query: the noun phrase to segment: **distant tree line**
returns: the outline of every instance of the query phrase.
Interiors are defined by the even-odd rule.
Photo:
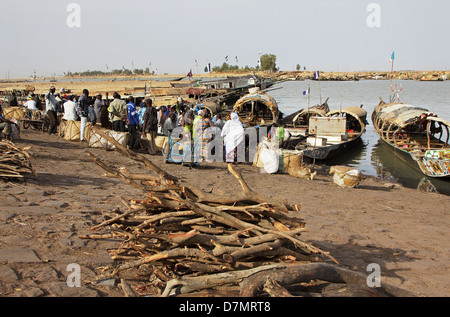
[[[74,76],[91,77],[109,75],[141,75],[145,74],[147,75],[152,74],[152,76],[155,72],[154,71],[150,72],[150,70],[148,67],[144,69],[134,69],[132,70],[124,68],[122,69],[115,69],[109,72],[107,72],[96,70],[92,71],[88,70],[83,72],[73,72],[67,71],[66,76],[70,77]]]
[[[244,67],[240,67],[237,65],[231,65],[225,62],[220,66],[216,66],[212,68],[212,72],[250,72],[255,71],[276,72],[280,69],[276,65],[276,56],[273,54],[265,54],[260,56],[260,60],[257,66],[253,67],[246,66]],[[134,69],[132,70],[124,68],[120,69],[115,69],[109,72],[102,71],[96,70],[92,71],[88,70],[83,72],[72,72],[68,71],[65,75],[69,77],[75,76],[90,77],[110,75],[128,75],[126,76],[135,75],[154,75],[155,73],[153,70],[151,73],[148,67],[144,69]],[[301,67],[297,64],[297,71]]]
[[[215,72],[242,72],[255,71],[259,71],[259,66],[253,67],[246,66],[244,67],[240,67],[237,65],[229,65],[229,64],[225,62],[220,66],[216,66],[212,68],[212,71]]]
[[[273,54],[265,54],[261,56],[259,65],[252,67],[246,66],[241,68],[237,65],[230,65],[225,62],[220,66],[216,66],[212,68],[212,71],[217,72],[238,72],[259,71],[276,72],[280,69],[276,67],[276,56]]]

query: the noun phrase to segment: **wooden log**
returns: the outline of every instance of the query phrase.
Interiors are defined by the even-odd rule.
[[[120,285],[126,297],[136,297],[136,295],[132,288],[131,287],[125,279],[121,279],[121,281]]]
[[[141,208],[139,209],[131,209],[115,217],[105,221],[101,223],[90,228],[90,230],[95,230],[103,226],[111,224],[117,221],[118,220],[128,216],[134,213],[139,212],[145,210],[145,208]]]
[[[119,144],[115,139],[105,133],[100,129],[94,128],[97,133],[113,144],[116,148],[115,150],[130,158],[141,162],[145,164],[149,168],[155,172],[163,179],[167,181],[174,181],[178,180],[178,178],[168,173],[161,169],[148,159],[144,156],[140,154],[137,154]]]
[[[308,282],[312,280],[320,280],[335,283],[344,283],[357,286],[368,291],[379,295],[390,296],[414,296],[409,292],[387,284],[383,283],[381,287],[375,289],[367,287],[367,276],[363,274],[339,267],[326,263],[311,263],[300,265],[292,265],[277,269],[270,272],[265,272],[265,274],[258,273],[251,276],[242,282],[240,296],[247,297],[254,297],[261,293],[268,277],[281,285],[288,285],[297,283]]]
[[[237,261],[246,257],[258,256],[264,253],[280,248],[282,244],[281,240],[278,239],[272,242],[263,243],[259,245],[241,249],[235,251],[230,254],[224,254],[223,257],[225,261],[231,264],[235,263]]]
[[[177,294],[187,294],[196,291],[216,287],[221,285],[238,283],[248,277],[259,272],[264,272],[278,268],[284,268],[285,264],[274,264],[270,265],[266,265],[257,267],[252,269],[233,271],[207,275],[209,276],[187,277],[183,277],[171,280],[167,283],[161,297],[166,297],[170,296],[173,289],[178,286],[182,286],[177,290]]]
[[[273,280],[269,277],[264,284],[263,289],[266,292],[272,297],[294,297],[289,291],[277,282]]]

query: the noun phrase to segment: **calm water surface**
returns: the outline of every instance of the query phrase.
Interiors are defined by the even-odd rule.
[[[291,81],[275,84],[268,93],[275,98],[281,111],[286,115],[308,107],[308,98],[301,93],[310,87],[310,106],[323,102],[329,97],[328,103],[330,110],[334,110],[351,106],[362,106],[368,113],[368,124],[367,129],[363,136],[361,144],[343,155],[327,164],[344,164],[357,168],[367,175],[379,177],[391,181],[398,182],[408,187],[450,195],[450,180],[437,179],[426,177],[396,157],[379,138],[375,131],[371,121],[371,117],[374,107],[378,105],[381,96],[385,102],[389,102],[390,86],[390,81],[382,80],[362,80],[358,81]],[[394,80],[392,86],[403,89],[399,94],[400,102],[423,107],[445,119],[450,122],[450,81],[434,82],[428,82]]]

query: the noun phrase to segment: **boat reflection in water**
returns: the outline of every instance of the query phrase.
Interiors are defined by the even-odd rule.
[[[399,183],[406,187],[416,189],[423,191],[440,193],[441,194],[450,195],[450,181],[447,179],[433,178],[425,176],[422,173],[415,169],[395,155],[393,155],[389,145],[388,145],[380,139],[372,149],[372,164],[377,173],[377,176],[388,181]]]

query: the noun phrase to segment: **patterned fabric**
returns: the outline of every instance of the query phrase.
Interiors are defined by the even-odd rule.
[[[212,129],[209,129],[213,126],[210,120],[205,118],[200,118],[202,119],[199,119],[195,126],[196,130],[196,146],[199,156],[200,157],[207,158],[209,155],[209,143],[212,139]]]

